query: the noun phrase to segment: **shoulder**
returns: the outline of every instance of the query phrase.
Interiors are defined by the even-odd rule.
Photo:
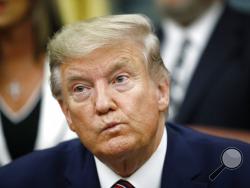
[[[250,144],[242,142],[242,141],[213,136],[205,134],[184,126],[169,123],[167,124],[168,130],[167,128],[168,136],[170,137],[168,141],[172,143],[177,148],[182,148],[177,150],[178,152],[185,151],[192,153],[193,159],[195,159],[197,165],[205,169],[215,168],[217,165],[221,164],[221,158],[223,154],[226,150],[231,148],[235,149],[239,151],[244,162],[241,169],[244,175],[246,171],[250,173]],[[171,147],[173,146],[168,146]]]
[[[78,139],[74,139],[60,144],[52,148],[47,149],[34,152],[18,159],[7,165],[0,168],[0,187],[14,187],[19,184],[22,185],[28,185],[33,182],[46,182],[51,181],[48,179],[54,179],[57,177],[61,177],[63,172],[66,167],[67,163],[70,159],[72,155],[78,155],[79,151],[82,154],[86,153],[85,149]],[[55,180],[50,182],[56,182]]]
[[[186,126],[176,124],[168,123],[167,126],[168,133],[175,137],[177,137],[184,141],[188,144],[192,144],[192,146],[197,148],[206,149],[212,148],[210,149],[230,147],[235,147],[237,146],[241,148],[248,149],[250,148],[250,145],[241,141],[214,136],[199,132],[190,128],[184,127]]]
[[[220,162],[221,157],[224,151],[230,148],[234,148],[240,151],[245,161],[249,161],[249,163],[244,165],[250,169],[250,144],[242,142],[242,141],[213,136],[205,134],[184,126],[180,125],[172,124],[167,124],[169,140],[170,144],[175,145],[179,148],[185,148],[185,150],[189,151],[194,154],[197,161],[201,161],[200,165],[211,165]],[[202,164],[205,160],[207,164]]]
[[[52,163],[59,163],[65,160],[67,160],[67,157],[73,153],[71,152],[76,152],[85,148],[83,146],[80,142],[79,139],[74,139],[58,144],[57,146],[42,150],[38,150],[18,159],[7,165],[0,168],[0,175],[2,175],[1,172],[6,169],[16,168],[16,169],[20,168],[25,167],[25,169],[29,168],[33,168],[35,166],[40,166],[44,168],[44,166],[48,166]]]
[[[211,173],[215,171],[219,166],[224,165],[223,157],[227,157],[227,162],[235,162],[239,161],[237,167],[233,168],[227,168],[215,181],[211,182],[210,181],[211,187],[246,187],[246,185],[249,185],[250,161],[250,145],[241,141],[212,136],[198,132],[192,129],[188,128],[184,126],[173,124],[168,123],[167,126],[168,143],[167,147],[168,163],[171,167],[171,165],[174,161],[178,160],[177,166],[181,167],[181,173],[185,172],[185,176],[189,174],[193,175],[194,180],[198,182],[204,182],[208,183]],[[236,149],[239,153],[239,157],[235,155],[228,151],[227,153],[228,149]],[[228,154],[230,155],[228,159]],[[236,156],[239,160],[235,158]],[[237,181],[237,186],[235,184]],[[226,151],[226,155],[224,154]]]

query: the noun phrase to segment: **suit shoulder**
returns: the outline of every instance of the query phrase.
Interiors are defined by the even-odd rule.
[[[14,161],[2,167],[1,170],[6,168],[4,167],[7,167],[8,168],[13,166],[14,167],[18,168],[19,167],[25,166],[26,168],[30,166],[36,166],[42,165],[46,160],[46,164],[47,163],[54,160],[52,159],[58,159],[58,157],[59,155],[62,161],[63,159],[63,158],[67,157],[67,154],[79,148],[79,147],[83,147],[78,139],[74,139],[72,140],[66,141],[58,144],[58,145],[47,149],[37,150]]]
[[[226,161],[231,163],[236,161],[235,154],[229,154],[232,150],[229,153],[228,150],[233,148],[239,151],[240,155],[237,156],[237,161],[241,160],[238,167],[234,169],[226,169],[224,173],[221,173],[218,179],[214,182],[210,182],[212,187],[248,187],[245,185],[249,185],[250,161],[250,145],[246,143],[240,141],[218,137],[212,136],[205,134],[184,126],[173,124],[168,124],[167,127],[168,142],[167,151],[171,157],[171,151],[175,153],[174,156],[172,153],[172,160],[179,159],[178,163],[184,170],[188,171],[191,166],[198,171],[195,177],[196,181],[203,182],[209,182],[209,177],[220,165],[224,164],[223,157],[225,156],[227,157]]]
[[[47,149],[35,151],[27,155],[16,160],[11,163],[0,168],[0,187],[14,187],[18,185],[29,185],[29,183],[43,181],[42,179],[48,179],[50,174],[57,174],[59,177],[63,167],[65,169],[65,164],[69,156],[73,153],[77,152],[82,151],[83,146],[78,139],[68,141],[64,142],[54,147]]]
[[[191,128],[188,128],[184,126],[175,124],[169,124],[168,127],[169,127],[168,131],[169,131],[176,136],[181,137],[181,139],[185,140],[185,142],[193,146],[191,147],[207,151],[220,151],[226,148],[233,147],[240,148],[238,149],[246,150],[248,155],[250,156],[249,150],[250,148],[250,144],[237,140],[225,138],[209,135],[208,134],[199,132]]]

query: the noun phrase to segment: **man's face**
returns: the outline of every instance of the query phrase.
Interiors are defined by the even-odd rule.
[[[60,103],[71,129],[76,132],[86,147],[94,154],[100,158],[106,157],[118,157],[122,158],[134,151],[155,150],[160,140],[165,122],[160,122],[160,114],[165,111],[168,104],[168,86],[165,82],[159,85],[152,81],[145,66],[142,54],[139,51],[133,44],[125,44],[118,47],[101,48],[94,51],[80,60],[76,60],[68,62],[62,65],[61,69],[63,92],[64,99]]]

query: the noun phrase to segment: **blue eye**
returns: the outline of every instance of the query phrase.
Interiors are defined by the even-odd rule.
[[[115,82],[118,83],[123,83],[127,81],[128,79],[128,77],[124,75],[119,75],[121,76],[116,77]]]
[[[72,89],[72,95],[75,100],[75,101],[80,102],[87,99],[90,94],[91,94],[91,87],[86,86],[86,85],[81,84],[77,84],[73,86]]]
[[[73,87],[73,92],[78,93],[82,93],[86,91],[87,89],[85,86],[81,85],[75,85],[77,86]]]
[[[130,78],[128,74],[119,74],[121,75],[117,75],[114,80],[113,83],[112,83],[115,89],[120,92],[126,91],[130,89],[131,87],[132,85],[133,87],[133,82]]]

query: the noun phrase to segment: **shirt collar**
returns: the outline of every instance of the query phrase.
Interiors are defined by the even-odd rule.
[[[100,182],[102,188],[109,188],[116,182],[120,179],[124,179],[128,181],[136,187],[155,188],[160,188],[161,182],[161,177],[165,158],[167,146],[167,131],[165,126],[163,135],[161,141],[157,149],[152,155],[144,164],[143,166],[139,168],[136,172],[129,177],[127,178],[123,178],[118,175],[115,173],[108,167],[97,158],[95,156],[95,160],[98,174]]]

